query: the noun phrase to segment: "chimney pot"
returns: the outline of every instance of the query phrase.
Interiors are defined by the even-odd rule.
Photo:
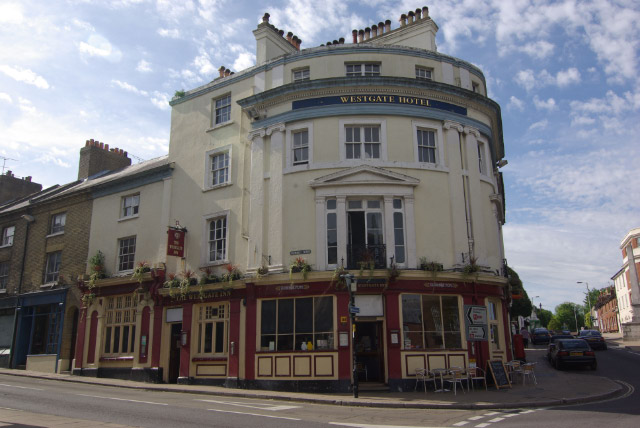
[[[31,182],[32,180],[32,176],[27,176],[26,179],[27,182]]]
[[[357,36],[358,38],[358,30],[355,30],[355,28],[352,32],[353,43],[355,44],[358,43]]]
[[[344,44],[345,42],[345,40],[342,36],[339,40],[339,44]]]
[[[230,75],[231,71],[228,69],[226,69],[225,72],[225,77]]]
[[[421,18],[421,9],[419,8],[415,10],[415,12],[416,20],[420,20]]]
[[[426,6],[422,8],[422,11],[423,19],[425,19],[429,17],[428,6],[427,8]]]
[[[105,143],[101,142],[99,144],[100,149],[103,149],[104,151],[104,144]]]
[[[365,30],[365,40],[368,40],[370,37],[371,29],[368,27],[366,27]]]
[[[293,41],[292,40],[293,34],[292,32],[288,32],[286,37],[289,42]]]
[[[332,43],[328,41],[326,44],[327,46],[331,46],[332,44]]]
[[[335,45],[339,44],[338,40],[334,40],[333,43]]]
[[[391,20],[387,19],[384,24],[385,24],[385,33],[387,33],[391,31]]]
[[[109,145],[107,144],[105,144],[105,150],[109,151],[107,150],[109,150]]]
[[[88,147],[90,144],[89,140],[86,140],[85,147]]]
[[[268,23],[269,21],[270,15],[269,13],[265,13],[262,18],[262,22]]]
[[[371,29],[372,33],[372,37],[377,37],[378,34],[377,33],[378,30],[376,25],[374,25],[376,24],[372,25]]]
[[[221,66],[218,71],[219,71],[219,77],[224,77],[225,67],[223,66]]]
[[[123,157],[128,157],[128,152],[124,151],[123,155],[125,156]]]
[[[280,30],[279,29],[278,34],[283,37],[284,35],[284,30]]]
[[[302,40],[298,38],[297,41],[296,48],[299,52],[301,46]]]
[[[400,21],[401,27],[406,26],[407,22],[407,18],[406,14],[402,14],[399,21]]]
[[[364,30],[360,29],[358,33],[358,41],[360,44],[363,40],[364,36]]]

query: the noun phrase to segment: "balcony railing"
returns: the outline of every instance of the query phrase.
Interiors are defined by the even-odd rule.
[[[378,245],[347,245],[347,269],[361,269],[361,263],[366,263],[363,268],[368,269],[369,267],[369,263],[373,262],[375,269],[383,269],[387,267],[386,254],[386,244],[382,244]]]

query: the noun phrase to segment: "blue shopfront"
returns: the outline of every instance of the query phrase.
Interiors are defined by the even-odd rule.
[[[18,297],[17,314],[17,323],[14,350],[11,367],[33,369],[40,371],[58,371],[58,361],[60,356],[65,308],[65,304],[68,288],[24,294]]]

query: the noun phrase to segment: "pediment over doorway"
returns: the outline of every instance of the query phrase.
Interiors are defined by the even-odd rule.
[[[312,188],[361,185],[374,185],[378,186],[382,185],[407,186],[414,187],[418,185],[420,181],[416,178],[404,174],[400,174],[383,168],[366,165],[360,165],[360,166],[349,168],[317,178],[309,183]]]

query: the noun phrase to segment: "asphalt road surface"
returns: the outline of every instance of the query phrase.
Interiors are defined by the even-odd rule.
[[[581,405],[533,409],[491,410],[450,410],[386,409],[320,405],[284,401],[223,397],[208,395],[146,391],[14,376],[0,375],[0,427],[44,427],[63,426],[86,427],[109,426],[172,427],[250,427],[254,428],[287,427],[319,427],[340,426],[362,428],[421,427],[534,428],[606,426],[612,428],[635,428],[639,426],[640,400],[635,390],[640,388],[640,355],[621,349],[612,348],[597,352],[599,366],[597,371],[576,368],[578,375],[591,376],[596,383],[601,375],[619,381],[625,388],[626,393],[621,397],[601,402]]]

